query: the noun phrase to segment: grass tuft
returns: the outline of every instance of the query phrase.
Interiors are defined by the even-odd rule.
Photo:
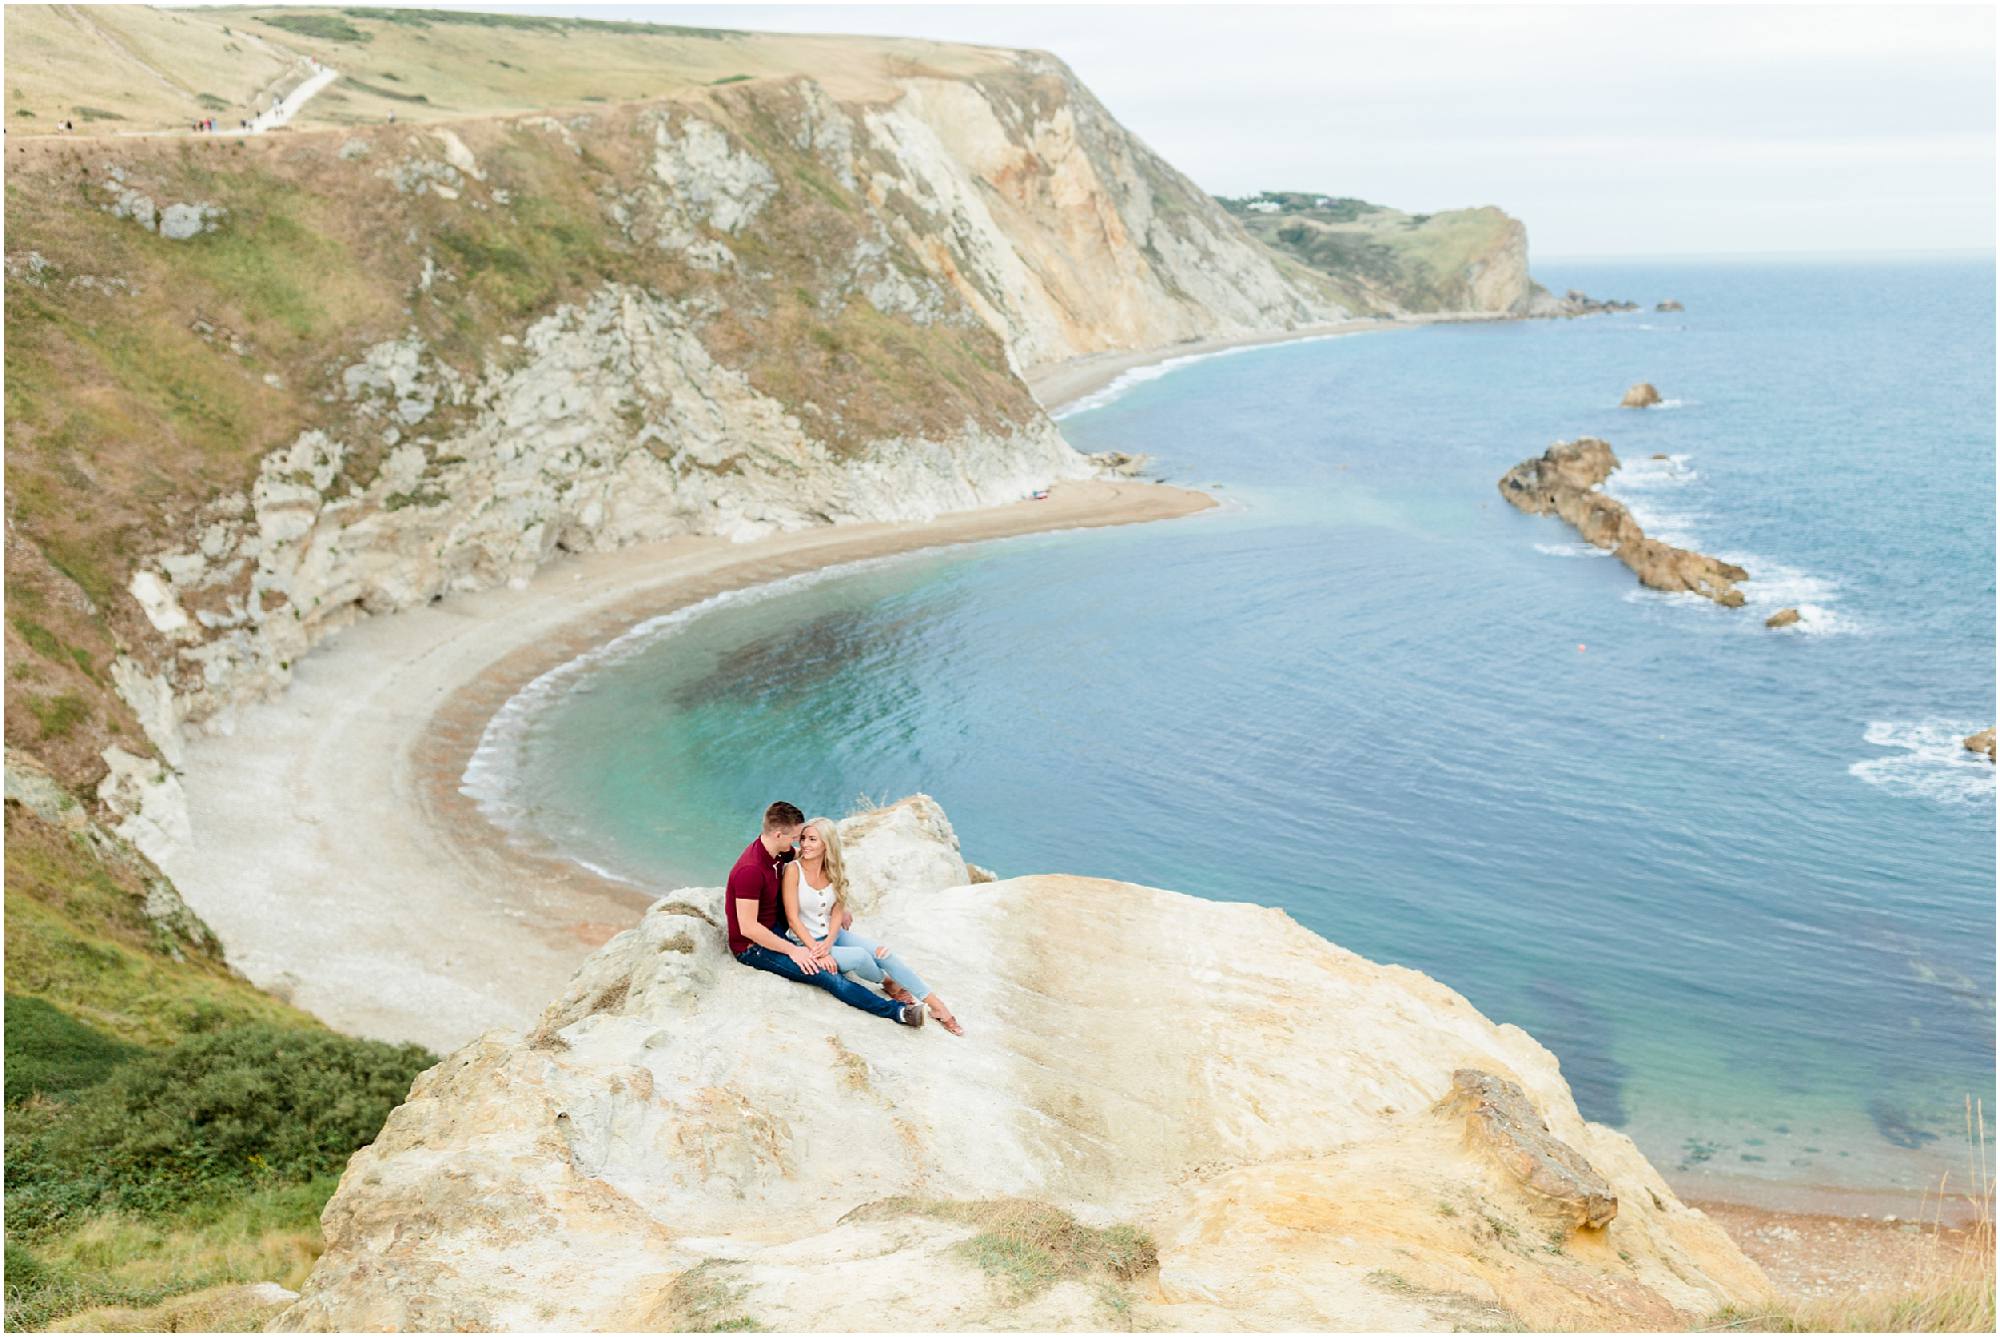
[[[989,1276],[1011,1305],[1031,1300],[1061,1281],[1099,1279],[1126,1284],[1158,1267],[1158,1253],[1152,1238],[1137,1228],[1123,1223],[1101,1228],[1084,1225],[1068,1212],[1045,1202],[1011,1198],[963,1201],[894,1197],[856,1210],[846,1220],[916,1215],[975,1227],[976,1233],[954,1247],[957,1253]]]

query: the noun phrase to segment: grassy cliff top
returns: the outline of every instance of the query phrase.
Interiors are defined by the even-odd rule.
[[[1518,248],[1521,274],[1525,282],[1525,232],[1516,220],[1495,206],[1415,214],[1353,198],[1318,192],[1270,191],[1243,197],[1216,199],[1259,243],[1332,281],[1352,308],[1364,311],[1482,309],[1486,300],[1474,292],[1465,277],[1469,270],[1503,261],[1510,250]]]
[[[837,98],[856,100],[893,97],[893,79],[924,75],[963,77],[999,70],[1010,60],[1004,50],[908,39],[751,33],[652,24],[438,10],[395,10],[369,7],[163,9],[34,5],[6,8],[7,111],[10,136],[56,134],[59,120],[74,119],[79,134],[183,131],[194,119],[212,115],[225,129],[253,114],[305,78],[308,55],[339,71],[342,78],[308,103],[293,123],[301,128],[437,120],[653,99],[746,80],[809,74]]]

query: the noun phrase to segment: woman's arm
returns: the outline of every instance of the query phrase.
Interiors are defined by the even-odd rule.
[[[781,877],[781,904],[785,920],[795,938],[809,950],[814,950],[812,937],[805,930],[799,909],[799,875],[796,863],[788,863],[783,866]]]
[[[794,861],[785,865],[781,877],[781,895],[783,912],[793,935],[804,948],[817,958],[831,963],[830,947],[838,932],[831,929],[825,942],[815,939],[808,931],[803,922],[799,906],[800,873]]]

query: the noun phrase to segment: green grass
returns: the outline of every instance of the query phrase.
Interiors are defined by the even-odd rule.
[[[37,720],[44,738],[60,739],[69,735],[76,726],[90,719],[90,707],[82,698],[66,693],[53,696],[27,698],[26,704]]]
[[[296,35],[330,41],[350,43],[364,43],[372,40],[371,34],[355,27],[337,15],[316,13],[258,15],[257,21]]]
[[[10,1106],[23,1103],[38,1095],[62,1095],[96,1085],[121,1065],[145,1051],[76,1020],[43,999],[9,994],[6,999],[5,1026],[5,1073],[6,1101]]]
[[[7,1143],[7,1217],[10,1230],[29,1233],[61,1227],[106,1210],[157,1216],[221,1201],[252,1187],[337,1174],[353,1151],[371,1140],[417,1074],[435,1058],[415,1045],[394,1046],[307,1028],[249,1024],[194,1037],[118,1064],[86,1097],[56,1106]]]
[[[677,1276],[669,1288],[659,1330],[696,1333],[762,1331],[762,1324],[740,1310],[740,1302],[747,1288],[731,1283],[728,1270],[734,1265],[726,1261],[709,1260]]]
[[[53,659],[60,658],[62,651],[61,643],[54,633],[25,617],[17,615],[11,619],[12,625],[33,650],[46,657]]]
[[[364,7],[345,7],[342,12],[350,16],[418,28],[436,25],[459,25],[556,33],[572,31],[596,31],[684,37],[718,38],[743,35],[733,30],[690,27],[617,20],[602,20],[430,9],[391,9]]]
[[[122,1042],[152,1047],[245,1021],[312,1026],[312,1019],[258,990],[227,968],[210,938],[178,936],[145,915],[146,886],[136,870],[104,864],[83,839],[21,814],[10,804],[6,819],[5,966],[9,994],[37,997],[82,1024]]]
[[[318,1218],[338,1181],[329,1174],[303,1182],[265,1186],[169,1220],[112,1212],[25,1245],[10,1238],[6,1245],[6,1326],[8,1330],[43,1329],[70,1315],[106,1306],[145,1310],[215,1286],[271,1281],[297,1290],[322,1249]],[[219,1328],[211,1321],[175,1325],[171,1320],[129,1325],[129,1330],[243,1330],[232,1325]],[[262,1326],[260,1310],[252,1326]]]
[[[6,1324],[9,1330],[45,1327],[75,1314],[85,1327],[225,1329],[259,1326],[269,1312],[230,1293],[198,1294],[233,1283],[274,1280],[296,1289],[322,1246],[316,1219],[349,1155],[370,1140],[430,1056],[413,1046],[391,1046],[339,1036],[233,974],[199,921],[157,924],[144,912],[152,870],[134,853],[106,855],[89,841],[10,803],[6,815]]]

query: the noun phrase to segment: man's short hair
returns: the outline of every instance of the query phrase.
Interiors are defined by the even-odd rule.
[[[763,831],[770,832],[803,825],[805,818],[803,812],[796,806],[786,801],[779,801],[771,804],[765,811],[763,823]]]

